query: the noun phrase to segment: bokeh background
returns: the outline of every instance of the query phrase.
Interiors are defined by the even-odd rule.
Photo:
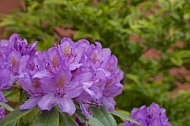
[[[10,34],[17,33],[30,42],[39,41],[38,48],[40,50],[44,50],[50,47],[54,43],[59,42],[62,37],[70,37],[76,41],[82,38],[87,38],[92,44],[96,41],[101,42],[104,48],[110,48],[113,54],[117,56],[119,67],[124,71],[125,76],[122,82],[124,86],[123,92],[120,96],[116,98],[117,103],[116,108],[128,114],[135,107],[139,107],[143,105],[149,105],[153,102],[155,102],[166,109],[169,120],[173,126],[190,126],[190,0],[31,0],[0,0],[0,38],[8,38]]]

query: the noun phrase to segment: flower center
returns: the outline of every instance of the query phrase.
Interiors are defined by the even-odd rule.
[[[71,50],[73,50],[68,46],[64,48],[63,51],[63,56],[65,56],[65,57],[71,54]]]
[[[52,62],[53,66],[58,68],[59,64],[58,57],[57,56],[53,56],[52,58]]]
[[[15,67],[19,67],[19,64],[16,58],[13,56],[11,59],[12,66]]]
[[[63,76],[59,77],[56,81],[55,86],[58,87],[64,87],[66,83],[66,81],[64,77]]]
[[[37,78],[33,78],[32,81],[34,87],[36,88],[40,88],[40,84],[41,85],[38,79]]]
[[[91,56],[91,60],[95,63],[98,59],[98,55],[95,53]]]

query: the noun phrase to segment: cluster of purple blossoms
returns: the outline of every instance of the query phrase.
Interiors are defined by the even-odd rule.
[[[166,110],[164,108],[160,108],[160,106],[158,104],[154,103],[152,103],[149,107],[143,106],[139,108],[134,108],[131,113],[132,118],[137,121],[142,125],[140,126],[171,126],[170,122],[168,122],[168,119],[166,115]],[[125,120],[123,126],[137,126],[137,125],[127,120]]]
[[[30,56],[35,55],[35,49],[36,43],[32,44],[33,45],[28,45],[27,41],[24,39],[23,41],[18,34],[13,34],[10,38],[9,40],[1,40],[0,43],[0,84],[0,102],[7,102],[7,101],[3,95],[2,90],[5,90],[11,88],[15,83],[19,82],[20,78],[24,76],[24,71],[26,70],[26,66],[27,62],[30,57]],[[0,118],[1,120],[4,116],[5,112],[4,113],[4,108],[1,107],[0,110]]]
[[[26,40],[22,40],[19,35],[13,34],[9,40],[0,40],[0,61],[1,63],[0,68],[2,72],[0,74],[1,80],[0,86],[0,90],[4,90],[12,87],[13,84],[17,82],[21,84],[22,89],[26,91],[30,98],[23,104],[19,107],[22,110],[30,109],[37,105],[41,110],[51,110],[52,107],[58,105],[62,112],[65,112],[71,115],[75,113],[76,109],[74,102],[78,104],[83,113],[88,119],[92,112],[89,109],[89,105],[103,106],[110,111],[114,110],[115,102],[114,97],[118,95],[122,92],[123,85],[119,82],[123,79],[123,73],[117,66],[117,58],[113,55],[111,55],[111,51],[106,48],[102,48],[101,44],[98,41],[94,44],[90,44],[87,40],[83,39],[76,42],[74,42],[69,38],[63,38],[60,43],[52,47],[45,51],[36,51],[36,43],[29,45]]]

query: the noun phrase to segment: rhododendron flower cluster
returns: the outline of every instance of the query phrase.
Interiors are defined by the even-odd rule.
[[[149,107],[143,106],[139,108],[134,108],[131,113],[132,118],[137,121],[143,126],[171,126],[170,122],[168,122],[168,119],[166,115],[166,110],[164,108],[160,108],[160,106],[158,104],[154,103],[152,103]],[[125,120],[123,126],[137,126],[137,125],[127,120]]]
[[[1,69],[0,78],[1,76],[0,90],[5,90],[11,88],[14,83],[19,83],[24,91],[26,91],[29,97],[27,101],[19,107],[22,110],[30,109],[37,105],[41,110],[51,110],[55,105],[59,106],[60,110],[67,113],[71,115],[75,113],[76,109],[74,102],[79,105],[80,108],[87,119],[91,114],[89,109],[89,105],[103,106],[110,111],[114,110],[115,102],[114,97],[118,95],[122,92],[122,85],[120,82],[123,77],[123,73],[117,66],[117,58],[113,55],[111,53],[110,49],[102,48],[101,44],[98,41],[94,44],[90,44],[86,39],[82,39],[74,43],[70,38],[63,38],[59,44],[56,44],[47,50],[45,51],[36,51],[36,42],[30,45],[28,44],[26,40],[22,40],[18,34],[13,34],[9,40],[0,40],[0,71]]]

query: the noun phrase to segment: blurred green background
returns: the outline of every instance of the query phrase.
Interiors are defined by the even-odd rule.
[[[138,107],[144,105],[149,105],[153,102],[158,103],[162,107],[166,108],[168,117],[173,126],[190,126],[190,89],[190,60],[190,0],[32,0],[22,0],[22,6],[15,11],[8,15],[1,15],[0,27],[4,27],[4,32],[0,36],[2,38],[7,38],[12,33],[19,33],[22,38],[27,38],[28,42],[39,41],[38,48],[40,50],[45,50],[50,47],[54,43],[60,41],[61,38],[66,36],[71,38],[76,41],[82,38],[86,38],[93,43],[97,41],[101,42],[104,48],[111,48],[112,54],[118,56],[119,66],[125,73],[125,76],[122,82],[124,85],[123,93],[118,97],[116,99],[117,102],[116,109],[124,110],[130,112],[133,107]],[[179,90],[184,90],[183,92]]]

